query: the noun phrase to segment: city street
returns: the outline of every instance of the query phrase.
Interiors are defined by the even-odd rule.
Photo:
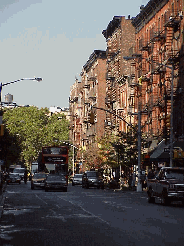
[[[116,246],[120,245],[131,246],[165,245],[170,246],[179,246],[184,245],[184,207],[179,204],[173,204],[169,206],[160,205],[160,201],[155,204],[149,204],[147,201],[147,196],[146,192],[138,193],[134,191],[121,191],[94,189],[95,188],[86,189],[82,189],[81,186],[73,186],[69,184],[67,192],[54,191],[46,192],[41,189],[31,190],[31,183],[24,184],[22,181],[21,185],[8,185],[4,194],[4,209],[2,217],[0,221],[0,245],[5,246],[27,245],[38,246],[64,245],[73,246],[93,245],[96,246]]]

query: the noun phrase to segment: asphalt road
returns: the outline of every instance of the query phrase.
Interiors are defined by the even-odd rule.
[[[161,246],[165,245],[170,246],[179,246],[184,245],[184,207],[177,204],[166,206],[161,205],[159,200],[157,204],[148,204],[146,192],[139,193],[130,191],[124,192],[109,190],[83,189],[80,187],[74,187],[69,184],[67,192],[54,191],[46,192],[40,189],[36,190],[31,190],[30,181],[26,184],[16,185],[8,185],[4,194],[4,208],[2,217],[0,223],[0,245],[5,246],[27,245],[38,246],[66,245],[71,246],[87,246],[91,245],[96,246],[116,246],[120,245],[129,246]]]

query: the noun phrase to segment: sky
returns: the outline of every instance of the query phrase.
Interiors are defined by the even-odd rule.
[[[2,92],[2,101],[4,101],[4,96],[8,93],[13,94],[13,101],[20,105],[32,105],[40,107],[45,107],[58,106],[62,108],[69,107],[70,86],[74,85],[76,76],[80,81],[80,74],[83,67],[94,50],[106,50],[106,40],[102,34],[102,31],[107,28],[110,21],[116,16],[135,17],[140,11],[140,6],[147,4],[149,0],[117,0],[113,1],[105,0],[94,0],[93,2],[82,0],[71,0],[67,1],[59,0],[0,0],[0,78],[0,82],[5,83],[24,78],[42,77],[44,81],[38,82],[31,80],[26,80],[4,86]]]

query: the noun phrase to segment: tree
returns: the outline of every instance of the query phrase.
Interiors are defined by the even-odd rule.
[[[89,146],[88,147],[86,151],[84,151],[83,155],[84,161],[86,165],[86,166],[88,169],[101,168],[102,164],[102,160],[99,154],[99,148],[97,146],[91,145]]]
[[[98,151],[100,158],[101,156],[102,162],[102,166],[104,166],[111,167],[111,168],[116,166],[117,162],[115,152],[115,148],[114,150],[113,144],[116,140],[116,136],[112,134],[113,135],[106,135],[102,137],[102,138],[98,140],[99,152]]]
[[[52,145],[60,145],[64,140],[68,140],[68,134],[69,130],[68,127],[69,123],[64,115],[58,114],[53,114],[52,116],[48,116],[50,111],[46,108],[39,109],[36,107],[23,107],[11,109],[6,109],[3,116],[3,120],[5,124],[5,128],[8,135],[13,137],[17,142],[20,149],[19,158],[17,155],[14,160],[15,163],[19,160],[24,160],[25,164],[29,165],[38,158],[40,152],[43,146]],[[5,140],[11,142],[10,138]]]

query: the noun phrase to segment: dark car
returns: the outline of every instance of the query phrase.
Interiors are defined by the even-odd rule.
[[[167,205],[171,203],[173,201],[180,201],[184,202],[184,168],[172,167],[162,167],[158,174],[155,178],[151,179],[148,179],[147,183],[148,189],[147,188],[148,198],[148,202],[155,202],[155,197],[160,197],[162,203]]]
[[[7,180],[7,184],[14,183],[22,184],[21,183],[21,176],[20,178],[19,174],[15,174],[11,173],[13,174],[9,174],[6,180]]]
[[[35,189],[36,187],[43,188],[45,187],[45,182],[47,175],[46,173],[35,173],[31,180],[31,189]]]
[[[82,179],[82,188],[86,188],[93,187],[100,188],[104,189],[104,183],[103,178],[99,172],[97,171],[87,171],[83,174]]]
[[[82,185],[82,174],[75,174],[72,180],[72,186],[78,185]]]
[[[67,192],[67,183],[66,178],[65,176],[60,174],[61,175],[53,174],[49,174],[46,179],[45,182],[45,191],[52,190],[62,190],[66,192]]]

